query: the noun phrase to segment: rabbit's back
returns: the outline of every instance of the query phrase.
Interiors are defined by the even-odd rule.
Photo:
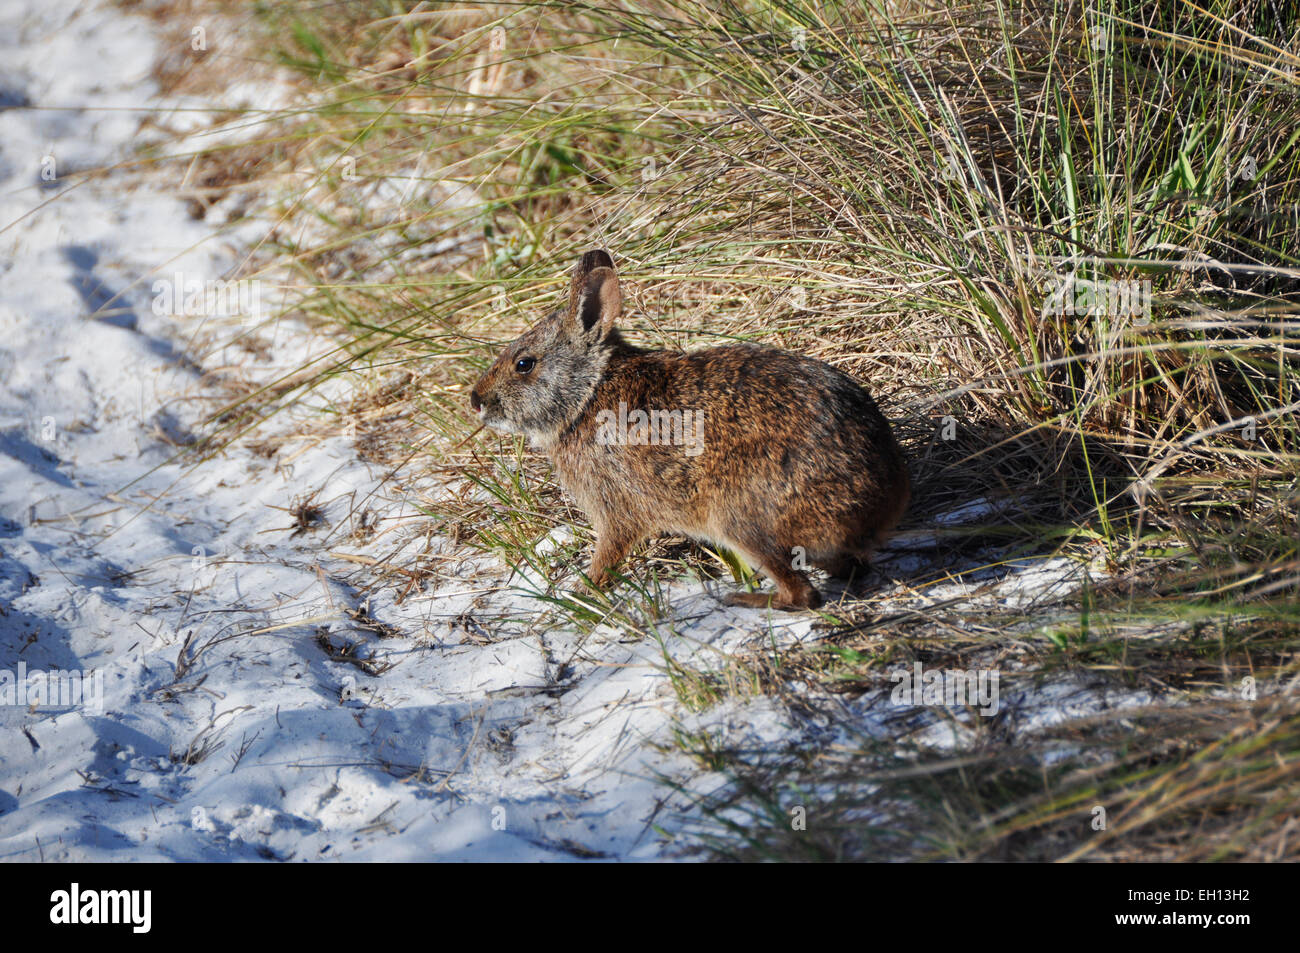
[[[645,351],[622,345],[613,353],[589,405],[551,454],[559,477],[585,510],[670,532],[703,535],[720,542],[744,545],[738,536],[766,535],[781,548],[802,547],[812,554],[866,550],[897,523],[908,500],[908,477],[903,457],[888,425],[868,392],[847,375],[822,362],[780,349],[737,343],[688,353]]]

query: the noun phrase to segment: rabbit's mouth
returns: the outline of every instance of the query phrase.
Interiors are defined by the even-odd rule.
[[[499,403],[494,402],[490,403],[484,402],[477,408],[481,424],[494,431],[501,433],[513,433],[514,429],[508,419],[502,414]]]
[[[514,432],[514,428],[510,424],[510,422],[503,417],[484,413],[482,423],[491,430],[502,433],[510,433]]]
[[[470,393],[470,405],[479,417],[482,425],[499,432],[509,432],[508,423],[502,415],[500,401],[489,397],[481,396],[477,385]]]

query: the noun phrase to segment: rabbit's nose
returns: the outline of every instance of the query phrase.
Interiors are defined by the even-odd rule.
[[[482,402],[477,390],[477,388],[471,389],[470,399],[470,403],[473,410],[480,411],[482,406]]]

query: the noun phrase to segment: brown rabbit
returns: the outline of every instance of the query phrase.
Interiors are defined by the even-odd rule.
[[[867,555],[900,520],[910,496],[910,481],[902,451],[870,395],[849,376],[822,362],[771,347],[735,343],[681,354],[629,345],[614,326],[623,309],[619,282],[610,254],[597,250],[586,253],[574,273],[568,303],[508,345],[471,391],[470,403],[492,429],[524,434],[550,458],[561,483],[591,520],[598,537],[588,579],[597,588],[607,583],[610,570],[639,542],[654,535],[679,534],[732,548],[777,582],[776,598],[762,593],[734,593],[729,604],[793,609],[818,607],[822,598],[801,568],[809,564],[843,577],[864,566]]]

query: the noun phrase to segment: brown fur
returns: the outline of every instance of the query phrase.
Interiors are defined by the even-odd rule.
[[[550,457],[560,481],[591,520],[598,536],[589,578],[598,587],[607,583],[609,572],[639,541],[672,532],[733,548],[777,583],[777,594],[741,593],[729,598],[735,604],[793,609],[820,606],[821,596],[795,564],[798,546],[809,564],[843,577],[860,570],[869,554],[899,522],[909,499],[910,483],[905,460],[889,426],[868,393],[850,377],[824,363],[789,352],[752,344],[725,345],[687,353],[647,350],[628,345],[613,326],[621,312],[621,294],[611,258],[603,251],[588,252],[575,271],[567,310],[556,311],[507,347],[471,392],[471,403],[491,427],[525,434]],[[596,438],[622,402],[628,410],[685,411],[703,415],[703,445],[679,444],[606,445]]]

